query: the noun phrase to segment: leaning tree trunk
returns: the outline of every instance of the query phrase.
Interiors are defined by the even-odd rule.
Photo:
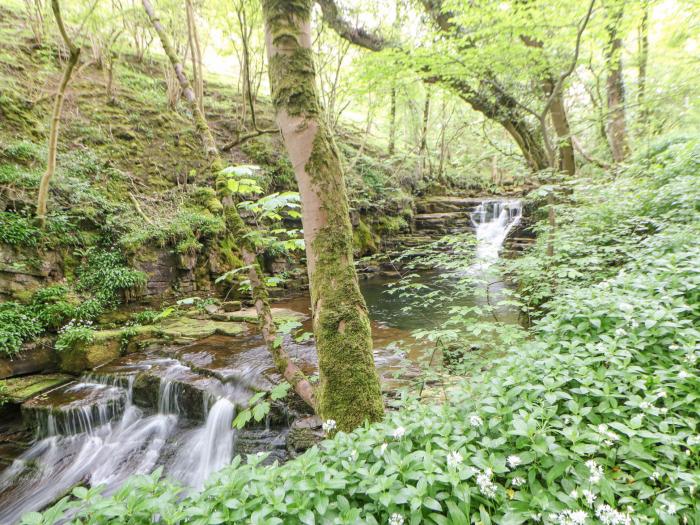
[[[550,111],[551,120],[557,136],[558,142],[560,169],[570,175],[574,175],[576,170],[574,151],[569,123],[561,91],[552,100]]]
[[[221,201],[224,211],[225,221],[228,232],[240,245],[243,261],[248,268],[248,276],[263,337],[278,369],[291,384],[299,396],[316,411],[316,402],[313,388],[303,373],[295,364],[277,341],[276,332],[269,304],[269,297],[262,272],[256,258],[255,248],[248,239],[250,232],[238,213],[226,177],[219,174],[216,183],[217,195]],[[184,96],[190,106],[195,124],[207,155],[214,161],[212,166],[215,171],[221,171],[224,167],[213,136],[193,90],[185,73],[183,65],[149,0],[142,0],[144,8],[161,41],[162,46],[172,65]]]
[[[36,215],[40,225],[44,227],[46,222],[47,202],[50,182],[55,173],[56,166],[57,144],[65,92],[73,71],[79,59],[80,49],[70,39],[66,31],[61,14],[58,0],[52,0],[52,8],[61,36],[69,51],[69,57],[64,69],[61,82],[56,93],[50,128],[48,149],[47,168],[41,179],[38,193]]]
[[[623,162],[629,154],[629,149],[627,138],[625,111],[625,99],[622,60],[622,39],[619,34],[619,25],[623,14],[621,6],[618,11],[614,14],[608,26],[609,43],[606,55],[608,74],[606,83],[607,91],[608,117],[608,134],[614,162]]]
[[[320,415],[325,419],[334,419],[339,430],[351,430],[366,421],[377,421],[383,417],[383,404],[378,376],[374,365],[371,334],[366,304],[360,292],[352,254],[352,229],[349,217],[349,208],[338,149],[325,123],[315,85],[315,72],[311,47],[310,23],[312,0],[281,2],[277,0],[263,0],[270,78],[277,121],[294,168],[302,203],[302,217],[310,281],[313,324],[319,361],[320,382],[317,395]]]

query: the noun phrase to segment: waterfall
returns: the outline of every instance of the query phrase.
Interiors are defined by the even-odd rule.
[[[92,486],[104,485],[107,493],[114,491],[131,475],[151,472],[157,465],[165,465],[166,472],[194,489],[200,489],[209,475],[230,463],[234,453],[235,435],[232,422],[235,412],[235,405],[226,398],[217,398],[207,413],[206,423],[194,429],[183,431],[179,415],[178,397],[181,393],[180,383],[173,379],[189,368],[176,364],[166,369],[159,385],[158,412],[149,416],[131,402],[135,375],[117,377],[97,374],[86,375],[77,383],[66,388],[67,394],[75,394],[79,397],[59,414],[50,413],[43,421],[38,421],[39,436],[49,436],[39,440],[0,474],[0,524],[15,524],[25,512],[41,509],[66,494],[76,485],[87,482]],[[173,455],[171,447],[174,439],[176,448]]]
[[[475,228],[476,243],[476,262],[473,269],[482,270],[492,265],[497,260],[504,242],[511,230],[520,222],[522,211],[521,202],[514,200],[503,201],[499,200],[491,200],[480,203],[472,213],[472,222]]]
[[[235,415],[235,406],[227,399],[221,398],[210,409],[204,426],[194,430],[184,439],[183,443],[178,445],[179,450],[169,473],[173,478],[181,480],[187,485],[196,489],[201,489],[209,476],[214,472],[229,464],[232,458],[234,446],[235,432],[232,426],[232,422]]]

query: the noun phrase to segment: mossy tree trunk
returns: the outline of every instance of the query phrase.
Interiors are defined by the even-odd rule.
[[[40,225],[44,228],[46,221],[47,204],[50,183],[55,173],[56,167],[57,145],[65,92],[80,55],[80,49],[70,40],[64,25],[58,0],[52,0],[52,9],[62,38],[69,52],[68,60],[65,66],[60,84],[56,93],[50,128],[48,149],[47,168],[41,179],[38,193],[36,215]]]
[[[285,2],[277,0],[263,0],[270,77],[277,120],[294,169],[301,197],[303,226],[311,291],[311,307],[319,361],[320,383],[317,393],[319,413],[325,419],[334,419],[339,430],[351,430],[366,421],[377,421],[383,417],[383,404],[378,376],[374,365],[370,325],[365,302],[360,292],[352,257],[352,229],[349,217],[349,208],[339,154],[322,113],[315,85],[315,71],[312,57],[310,19],[313,0],[297,0]]]
[[[193,90],[185,73],[184,68],[163,26],[157,16],[149,0],[142,0],[144,8],[161,42],[162,46],[172,65],[184,96],[188,103],[192,112],[194,122],[206,153],[212,161],[213,170],[220,173],[216,180],[216,191],[223,207],[227,231],[240,248],[243,261],[247,268],[255,305],[263,337],[279,371],[292,385],[299,396],[315,410],[316,404],[314,389],[300,369],[294,363],[278,342],[269,302],[269,297],[262,271],[257,260],[255,247],[249,241],[249,230],[237,211],[232,193],[229,187],[227,177],[219,172],[224,168],[216,143]]]

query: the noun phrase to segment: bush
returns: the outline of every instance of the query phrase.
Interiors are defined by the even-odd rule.
[[[0,242],[13,245],[35,247],[41,236],[41,232],[37,227],[33,225],[32,220],[28,218],[13,212],[4,211],[0,211]]]
[[[94,248],[90,248],[85,251],[85,263],[77,270],[78,280],[76,287],[78,291],[90,293],[102,308],[113,307],[120,301],[120,292],[125,289],[134,288],[145,285],[146,277],[144,273],[133,269],[126,266],[121,254],[114,251],[105,251]]]
[[[93,342],[95,332],[90,321],[83,322],[71,320],[68,324],[61,328],[55,344],[55,349],[60,352],[70,349],[80,344],[89,344]]]

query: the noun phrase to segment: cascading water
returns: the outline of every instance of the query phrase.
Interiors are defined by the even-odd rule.
[[[520,222],[522,214],[521,202],[514,200],[490,200],[481,202],[472,213],[472,222],[475,229],[476,243],[476,262],[472,269],[476,271],[483,270],[490,266],[497,260],[505,240],[514,227]]]
[[[104,485],[107,493],[116,490],[129,475],[151,472],[159,464],[174,478],[195,489],[201,488],[209,475],[229,463],[233,457],[235,432],[231,427],[236,408],[232,402],[224,398],[217,399],[208,411],[205,424],[193,430],[183,430],[179,415],[178,397],[181,389],[174,379],[187,367],[177,364],[165,370],[159,387],[158,413],[149,416],[132,403],[135,375],[116,378],[91,374],[66,389],[68,393],[89,392],[90,404],[71,408],[58,415],[50,414],[40,430],[47,437],[39,440],[0,475],[0,524],[15,524],[25,512],[41,509],[66,494],[77,484]],[[121,400],[120,411],[109,409],[111,400],[116,397]],[[94,397],[98,392],[111,394],[96,401]]]
[[[179,447],[180,451],[173,462],[169,474],[172,478],[177,479],[195,489],[201,489],[209,476],[214,472],[222,468],[231,461],[234,447],[235,431],[231,425],[235,414],[235,406],[228,400],[222,397],[211,408],[204,426],[190,432]]]

